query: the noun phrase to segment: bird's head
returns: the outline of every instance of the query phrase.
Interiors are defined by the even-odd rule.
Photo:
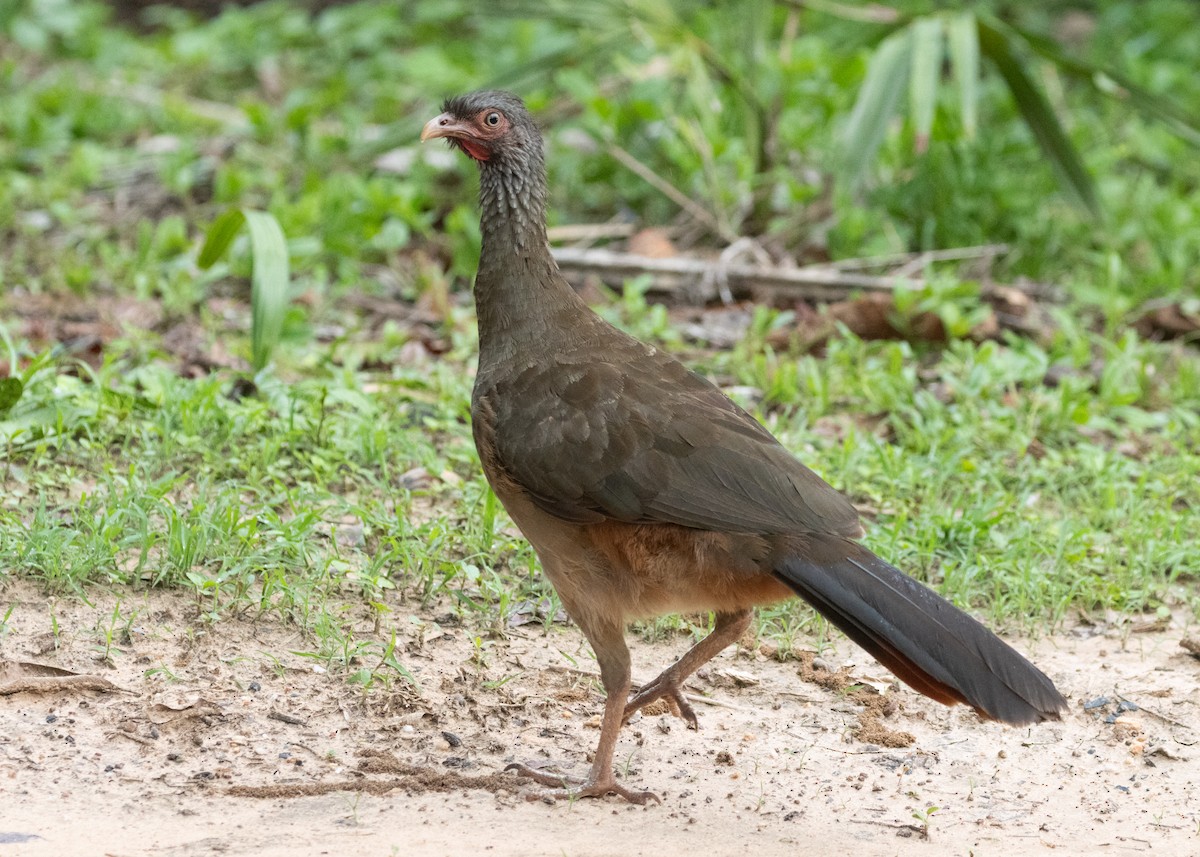
[[[521,100],[512,94],[501,91],[479,91],[448,99],[443,106],[443,112],[429,121],[422,130],[420,141],[444,137],[452,146],[460,149],[482,166],[527,159],[534,154],[541,155],[540,136],[535,123]]]

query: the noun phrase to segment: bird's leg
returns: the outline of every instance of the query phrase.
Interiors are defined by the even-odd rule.
[[[751,610],[746,610],[730,613],[717,613],[715,626],[712,632],[688,651],[681,658],[652,681],[640,688],[638,692],[625,706],[622,721],[626,721],[637,711],[656,700],[665,699],[674,714],[685,720],[691,729],[698,729],[698,721],[694,711],[683,695],[681,685],[696,670],[729,645],[741,637],[751,621]]]
[[[645,804],[650,801],[661,802],[653,792],[632,790],[617,782],[613,769],[613,758],[618,735],[623,722],[625,705],[631,686],[631,669],[630,656],[623,637],[623,627],[619,623],[599,629],[582,626],[596,654],[606,695],[605,708],[599,739],[588,776],[583,781],[549,773],[523,764],[511,764],[505,770],[515,770],[518,774],[553,788],[542,796],[571,800],[583,797],[600,797],[610,794],[616,794],[635,804]]]

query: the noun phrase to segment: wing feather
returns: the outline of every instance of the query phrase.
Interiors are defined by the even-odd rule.
[[[692,528],[761,534],[824,532],[854,536],[860,532],[857,514],[849,501],[791,455],[766,429],[706,380],[667,355],[622,336],[604,361],[573,361],[570,354],[560,355],[552,372],[543,363],[505,374],[503,382],[477,392],[495,414],[495,445],[498,462],[544,511],[569,521],[616,520],[641,523],[670,523]]]

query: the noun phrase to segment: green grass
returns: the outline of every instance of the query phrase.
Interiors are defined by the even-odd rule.
[[[374,168],[379,153],[408,145],[444,95],[496,82],[516,87],[552,119],[548,139],[554,221],[604,221],[631,210],[643,223],[671,222],[675,205],[604,152],[613,141],[707,208],[722,226],[799,255],[814,242],[836,257],[1000,241],[1013,245],[994,276],[1058,282],[1070,293],[1047,340],[953,341],[947,348],[835,338],[819,357],[771,350],[767,333],[787,328],[789,316],[761,307],[747,339],[730,351],[686,351],[693,364],[743,393],[785,443],[868,512],[870,544],[887,558],[1003,627],[1036,632],[1104,611],[1199,610],[1195,533],[1200,495],[1200,357],[1193,346],[1150,343],[1130,333],[1130,316],[1147,298],[1192,299],[1200,287],[1200,157],[1164,128],[1049,77],[1108,213],[1096,224],[1067,205],[1002,91],[984,91],[978,141],[963,141],[953,104],[939,104],[928,153],[916,156],[908,127],[887,135],[868,190],[854,195],[826,181],[837,158],[836,138],[866,68],[863,28],[806,11],[792,40],[782,39],[788,8],[759,2],[745,33],[728,28],[728,10],[681,4],[692,39],[678,39],[680,22],[653,22],[609,51],[605,37],[628,29],[617,4],[598,5],[596,27],[581,32],[560,12],[538,20],[480,12],[458,0],[357,3],[309,16],[277,1],[199,22],[162,8],[144,33],[113,26],[100,3],[20,2],[0,20],[0,230],[0,372],[22,380],[21,396],[0,414],[0,580],[28,578],[59,594],[172,586],[194,594],[200,622],[235,613],[298,625],[313,657],[365,685],[404,671],[390,632],[419,612],[454,610],[479,633],[500,632],[522,603],[553,596],[530,552],[484,485],[469,434],[468,401],[476,338],[467,287],[479,253],[472,167],[461,157],[444,170],[417,160],[401,175]],[[1195,103],[1197,37],[1183,0],[1104,4],[1086,55],[1109,59],[1144,86]],[[239,248],[206,272],[196,265],[205,230],[223,210],[268,210],[288,236],[291,299],[271,366],[250,378],[249,254]],[[135,300],[160,310],[154,329],[107,334],[95,369],[76,340],[34,341],[19,308],[36,297],[58,308]],[[899,315],[931,309],[960,337],[981,308],[977,285],[947,264]],[[685,347],[668,314],[635,283],[599,309],[612,320],[671,349]],[[230,367],[193,379],[168,334],[193,329],[203,351],[224,354]],[[812,630],[812,613],[794,605],[762,611],[762,633],[787,641]],[[754,98],[702,60],[705,52],[756,68]],[[114,615],[100,636],[110,641],[131,618]],[[643,626],[647,634],[693,625],[673,619]],[[386,322],[360,299],[398,310]]]
[[[168,367],[152,363],[135,368],[117,361],[93,373],[68,362],[44,366],[30,377],[22,398],[0,425],[0,432],[33,422],[40,427],[6,436],[8,453],[0,470],[0,580],[14,576],[38,580],[50,591],[85,595],[89,587],[179,587],[194,593],[201,622],[230,614],[295,623],[310,636],[315,657],[348,667],[364,645],[377,650],[407,611],[448,602],[486,627],[502,627],[511,605],[548,594],[525,543],[504,532],[480,478],[464,415],[469,390],[460,367],[442,364],[384,379],[341,368],[287,384],[260,374],[257,396],[240,397],[232,380],[184,381]],[[354,640],[352,629],[364,611],[376,617],[377,640]]]
[[[85,592],[87,585],[179,586],[195,590],[198,606],[215,618],[228,609],[313,624],[312,603],[336,595],[392,610],[397,597],[425,602],[444,596],[485,625],[499,628],[518,602],[548,594],[525,543],[514,535],[483,484],[466,422],[468,377],[454,357],[387,376],[337,365],[317,354],[319,370],[286,384],[268,373],[258,376],[258,396],[240,397],[232,379],[184,380],[160,362],[134,367],[117,360],[92,373],[71,362],[42,364],[0,427],[9,431],[0,508],[0,574],[33,577],[54,590]],[[707,367],[716,377],[772,392],[762,415],[785,442],[875,518],[868,541],[885,556],[999,622],[1027,629],[1089,609],[1151,610],[1185,604],[1197,610],[1191,536],[1200,494],[1200,360],[1184,350],[1126,339],[1114,343],[1076,332],[1047,350],[1021,339],[1007,345],[956,343],[944,353],[920,355],[904,344],[835,340],[824,359],[780,357],[761,350],[712,354]],[[1052,364],[1064,377],[1056,388],[1042,383]],[[416,467],[431,475],[409,488]]]

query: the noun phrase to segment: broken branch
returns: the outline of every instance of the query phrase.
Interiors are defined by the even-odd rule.
[[[924,288],[924,279],[890,275],[878,276],[839,271],[829,267],[782,268],[742,263],[721,266],[718,262],[688,257],[651,258],[599,249],[561,247],[551,250],[564,274],[595,275],[608,285],[620,286],[630,279],[644,275],[652,276],[654,289],[660,291],[688,291],[706,300],[715,296],[714,278],[708,275],[719,267],[730,288],[784,292],[790,297],[817,302],[841,301],[854,292],[893,293],[898,290]],[[1032,284],[1017,286],[984,285],[983,292],[988,294],[998,289],[1009,288],[1047,300],[1055,300],[1053,290]]]
[[[563,247],[552,250],[554,256],[563,272],[595,275],[607,284],[617,286],[638,276],[651,275],[656,290],[667,291],[694,290],[700,287],[708,274],[717,266],[716,262],[686,257],[650,258],[598,249],[584,250]],[[725,266],[725,278],[731,287],[770,289],[785,289],[799,297],[819,301],[839,300],[854,290],[894,292],[898,287],[912,288],[919,287],[919,282],[906,280],[901,284],[894,278],[840,272],[829,269],[784,269],[741,263]],[[706,299],[714,295],[702,295]]]

